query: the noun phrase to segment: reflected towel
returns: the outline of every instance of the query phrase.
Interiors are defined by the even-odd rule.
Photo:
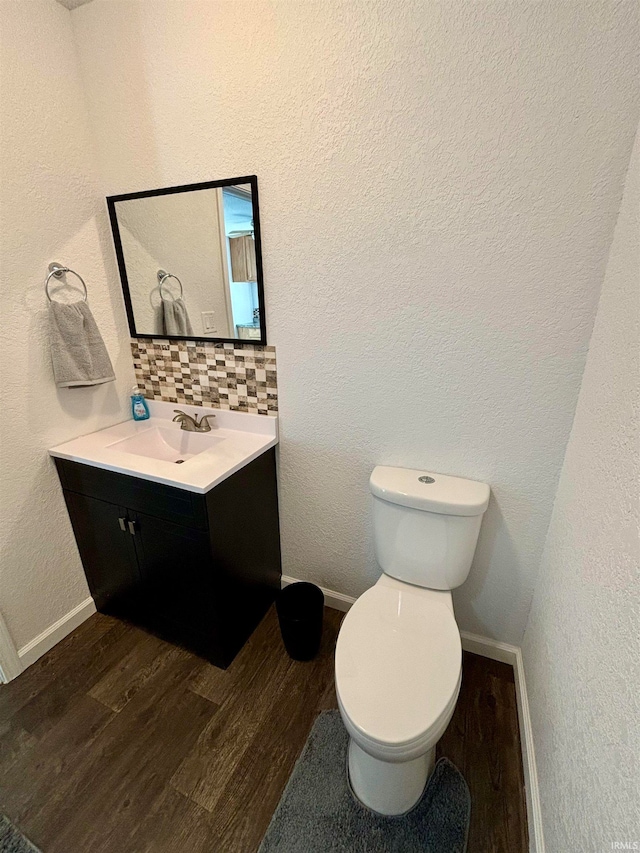
[[[113,381],[115,377],[111,361],[101,335],[88,305],[84,300],[69,304],[52,301],[49,305],[49,320],[52,362],[56,385],[60,387],[70,387],[95,385]]]
[[[170,336],[174,335],[181,336],[189,336],[193,335],[193,329],[190,321],[185,302],[182,298],[170,300],[163,300],[163,316],[164,334]]]

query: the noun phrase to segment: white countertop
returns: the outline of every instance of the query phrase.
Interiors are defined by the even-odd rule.
[[[61,444],[49,450],[51,456],[73,461],[199,493],[204,494],[238,470],[278,443],[278,419],[276,415],[261,415],[148,400],[151,418],[144,421],[129,420]],[[143,432],[160,427],[180,433],[180,424],[171,422],[176,408],[190,415],[215,414],[211,432],[202,434],[217,439],[215,445],[180,464],[123,451],[116,443],[135,436],[143,438]]]

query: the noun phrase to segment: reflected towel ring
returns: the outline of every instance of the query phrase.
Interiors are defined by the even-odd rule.
[[[178,277],[165,271],[160,269],[157,274],[159,284],[158,285],[159,292],[162,300],[164,300],[163,286],[168,279],[175,279],[178,283],[180,287],[180,293],[178,298],[183,299],[183,285]],[[172,301],[175,301],[176,297],[172,297]]]
[[[56,262],[49,263],[49,272],[45,280],[45,292],[49,301],[53,302],[49,289],[49,283],[52,277],[59,279],[66,273],[72,273],[81,283],[84,291],[82,301],[87,301],[88,295],[86,284],[81,276],[73,270]]]

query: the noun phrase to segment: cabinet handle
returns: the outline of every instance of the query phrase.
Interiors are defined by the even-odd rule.
[[[122,517],[119,517],[118,520],[121,531],[126,532],[127,528],[126,527],[126,519]]]
[[[127,523],[130,535],[135,535],[136,533],[136,523],[133,521],[129,520]]]

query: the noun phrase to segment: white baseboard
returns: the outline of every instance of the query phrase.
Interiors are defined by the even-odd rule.
[[[522,655],[520,647],[468,632],[460,631],[463,650],[511,665],[514,669],[517,707],[523,763],[529,834],[529,853],[545,853],[538,783],[532,730]],[[322,587],[326,606],[346,612],[357,599]],[[282,576],[282,587],[298,582],[294,577]]]
[[[19,657],[11,636],[3,616],[0,612],[0,679],[2,683],[6,683],[14,679],[23,671],[24,667]]]
[[[529,853],[545,853],[545,847],[541,806],[532,726],[525,677],[523,658],[520,647],[516,647],[516,661],[514,667],[516,694],[524,773],[529,835]]]
[[[18,655],[22,670],[26,669],[92,615],[96,610],[94,600],[89,597],[74,608],[27,644],[18,650]]]
[[[323,587],[320,587],[324,595],[325,601],[325,605],[334,609],[344,612],[348,611],[356,599],[353,597],[336,592]],[[298,579],[283,575],[281,579],[281,587],[283,588],[293,583],[299,582]]]
[[[461,631],[462,646],[464,650],[490,659],[509,664],[515,668],[519,647],[465,631]]]

